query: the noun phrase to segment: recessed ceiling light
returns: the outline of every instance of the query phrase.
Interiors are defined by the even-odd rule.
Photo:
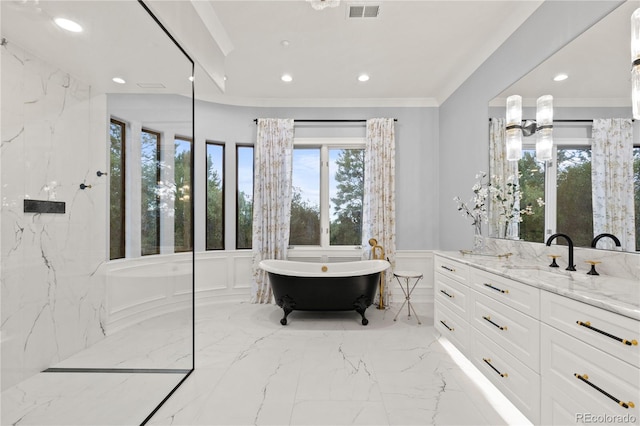
[[[284,82],[291,82],[293,79],[291,75],[289,74],[284,74],[281,76],[281,80]]]
[[[111,80],[114,82],[120,84],[125,84],[126,82],[123,78],[119,77],[115,77]]]
[[[286,48],[287,47],[289,47],[290,43],[288,40],[282,40],[281,43],[282,46]]]
[[[358,76],[358,80],[361,82],[365,82],[369,80],[370,79],[369,75],[365,74],[362,74]]]
[[[68,19],[62,18],[55,18],[54,21],[59,27],[65,30],[72,32],[78,33],[83,31],[83,30],[82,26],[78,24],[78,23]]]
[[[557,75],[552,79],[555,81],[562,81],[567,79],[569,75],[562,73]]]

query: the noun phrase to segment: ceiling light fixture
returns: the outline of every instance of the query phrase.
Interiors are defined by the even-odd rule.
[[[293,78],[290,74],[284,74],[281,76],[281,80],[284,82],[290,82],[294,79]]]
[[[561,74],[558,74],[552,79],[557,82],[566,80],[568,77],[568,75],[563,73],[559,73]]]
[[[126,82],[123,78],[119,77],[115,77],[111,80],[114,82],[118,84],[125,84]]]
[[[54,21],[56,25],[65,30],[76,33],[82,32],[83,30],[82,26],[76,22],[65,18],[55,18]]]
[[[369,80],[370,79],[369,75],[365,74],[362,74],[358,76],[358,80],[361,82],[365,82]]]
[[[549,95],[540,96],[537,101],[536,121],[526,120],[522,125],[522,98],[518,95],[507,97],[506,110],[506,123],[505,127],[506,135],[506,140],[507,160],[512,161],[519,161],[522,157],[522,136],[530,136],[537,132],[536,151],[536,159],[542,161],[551,160],[553,144],[553,97]]]
[[[635,10],[631,16],[631,57],[632,67],[631,72],[632,94],[632,101],[633,119],[640,119],[640,8]]]
[[[340,4],[340,0],[305,0],[310,3],[311,3],[312,8],[316,10],[322,10],[328,7],[332,7],[330,8],[336,7]]]

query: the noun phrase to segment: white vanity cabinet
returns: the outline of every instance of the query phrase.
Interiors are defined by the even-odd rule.
[[[447,337],[462,353],[467,353],[469,337],[468,331],[469,327],[467,315],[468,310],[469,289],[467,285],[469,268],[467,265],[436,256],[434,260],[434,326],[442,335]]]
[[[562,294],[567,288],[534,281],[525,285],[526,280],[509,278],[508,270],[491,262],[491,267],[504,272],[495,274],[470,259],[465,263],[452,260],[446,256],[435,255],[434,315],[436,328],[461,350],[464,354],[533,424],[556,425],[579,424],[640,424],[640,320],[617,313],[618,306],[596,292],[584,302]]]
[[[540,417],[540,339],[539,306],[540,290],[495,274],[472,268],[469,273],[469,282],[472,289],[470,296],[471,301],[470,322],[472,327],[471,338],[471,360],[511,401],[533,423],[538,425]]]
[[[542,303],[542,316],[541,353],[542,391],[541,396],[542,422],[546,424],[599,423],[640,424],[640,325],[639,321],[551,293],[543,292]]]

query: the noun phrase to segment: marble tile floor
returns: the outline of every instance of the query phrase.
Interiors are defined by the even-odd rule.
[[[368,309],[369,326],[363,327],[356,312],[321,313],[293,312],[286,327],[279,324],[283,312],[274,305],[254,305],[247,303],[226,303],[198,307],[196,315],[196,370],[148,422],[152,425],[346,425],[505,425],[508,421],[490,404],[483,385],[473,382],[454,361],[433,327],[430,307],[415,304],[422,325],[403,313],[393,322],[397,307],[388,310]],[[164,374],[134,375],[44,373],[2,393],[2,424],[94,424],[117,425],[139,424],[162,398],[159,394],[173,387],[179,377]],[[172,313],[140,326],[179,330]],[[175,357],[178,338],[168,333],[164,341],[172,341],[165,355]],[[122,334],[110,340],[122,346],[127,339],[139,338],[138,333]],[[87,364],[87,354],[78,354],[77,359],[65,360],[67,366]],[[109,337],[97,353],[112,358],[117,351],[108,351]],[[126,391],[119,393],[117,383],[126,383]],[[90,421],[86,410],[100,414]],[[169,362],[161,362],[163,368],[170,366]],[[152,359],[160,359],[158,350]],[[118,359],[124,365],[134,365]]]

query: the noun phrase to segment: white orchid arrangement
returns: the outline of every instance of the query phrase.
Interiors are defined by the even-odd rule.
[[[479,231],[481,223],[488,223],[488,211],[487,200],[490,199],[492,204],[492,216],[497,218],[497,223],[505,233],[508,226],[515,220],[522,222],[524,216],[534,214],[533,208],[530,204],[524,208],[520,208],[521,193],[518,181],[521,175],[510,175],[503,183],[503,179],[493,174],[490,179],[487,179],[487,173],[481,171],[475,176],[477,180],[472,188],[474,195],[472,199],[473,207],[471,208],[457,196],[453,198],[458,204],[458,211],[461,211],[463,215],[472,219],[472,224]],[[539,206],[544,206],[544,201],[538,197],[537,202]]]
[[[487,174],[481,171],[475,176],[477,180],[472,189],[474,194],[472,201],[471,207],[466,203],[461,200],[459,196],[454,197],[454,201],[456,201],[458,205],[458,211],[462,212],[463,216],[467,217],[472,219],[472,225],[479,229],[482,223],[486,223],[488,220],[488,212],[487,199],[489,196],[490,181],[486,180]]]

